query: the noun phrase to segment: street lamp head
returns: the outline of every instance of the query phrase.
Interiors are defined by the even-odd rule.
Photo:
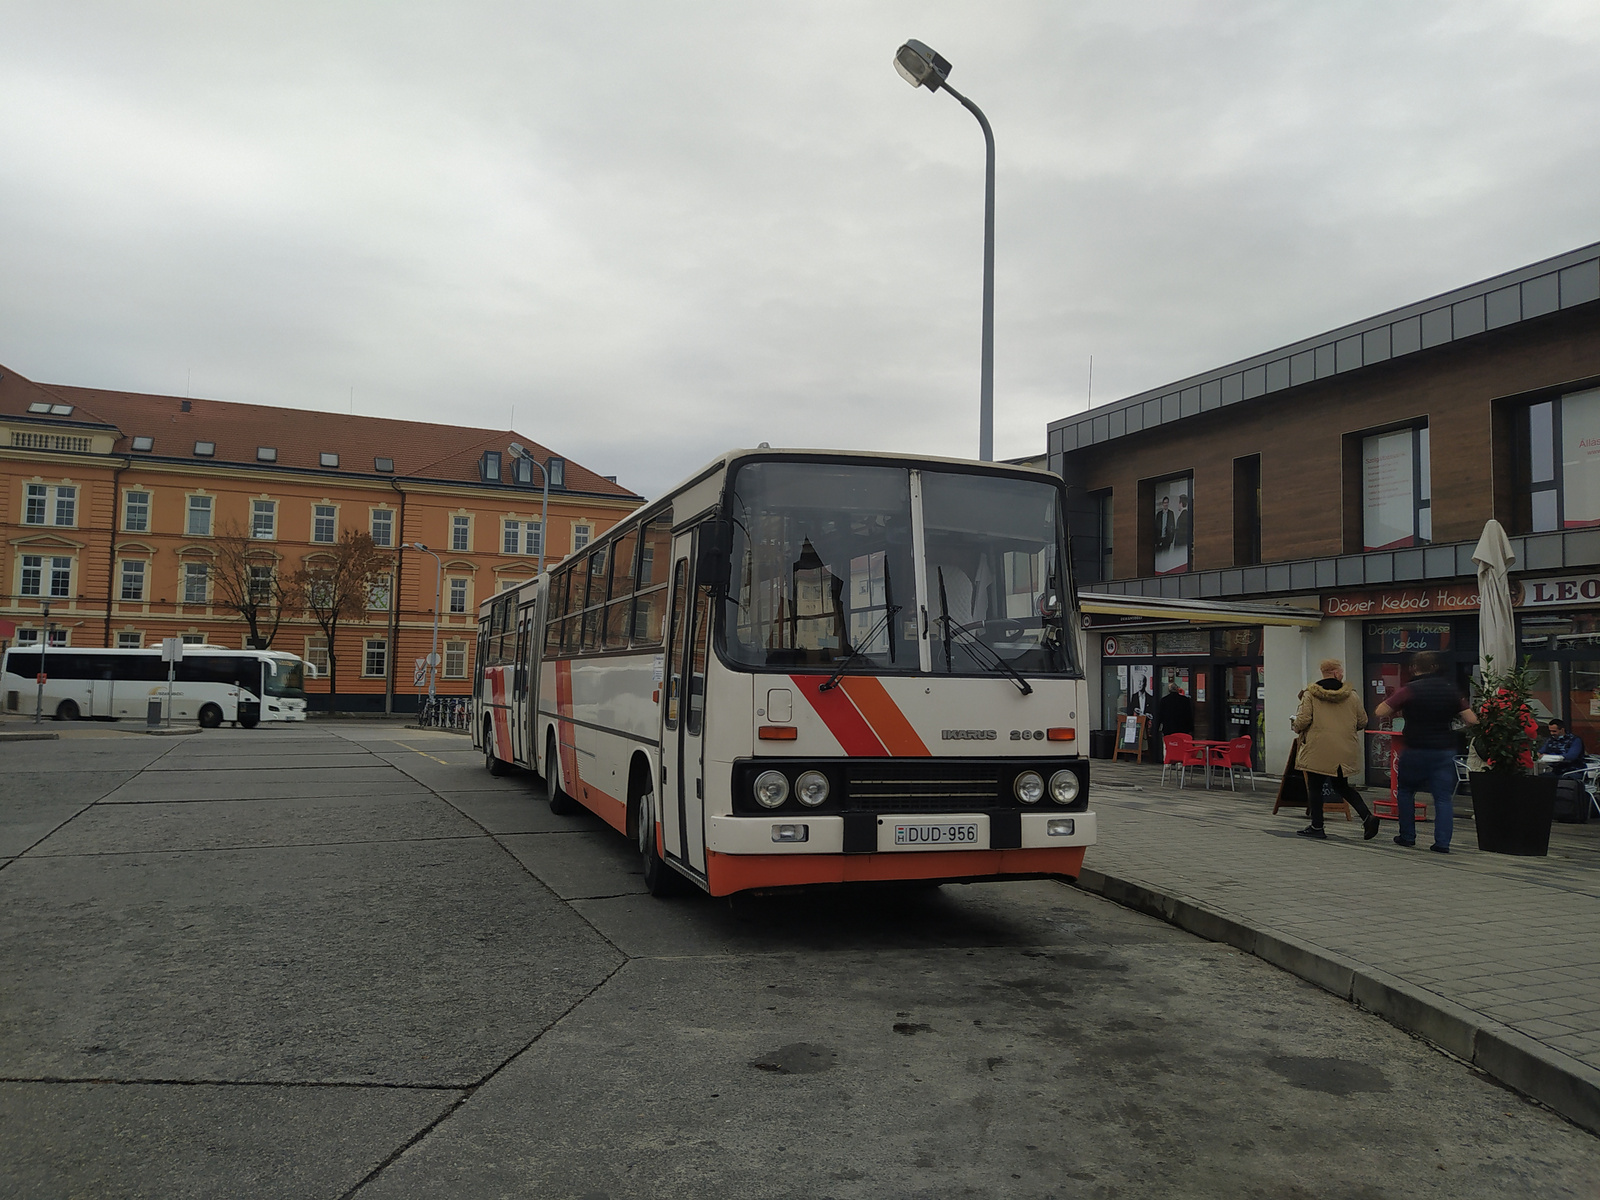
[[[944,82],[952,68],[950,63],[925,44],[914,39],[908,39],[896,53],[894,63],[897,72],[912,86],[925,86],[931,91],[937,91]]]
[[[427,548],[423,543],[418,542],[408,544],[411,548],[419,551],[426,552]]]
[[[508,452],[513,458],[520,459],[528,457],[526,450],[520,443],[513,442],[508,445]]]

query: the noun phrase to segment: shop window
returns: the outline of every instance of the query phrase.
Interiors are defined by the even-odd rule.
[[[1429,429],[1425,423],[1362,436],[1361,445],[1362,549],[1369,552],[1426,545],[1432,541]]]
[[[1149,508],[1146,519],[1153,547],[1152,572],[1159,575],[1189,572],[1193,567],[1193,474],[1184,474],[1156,480],[1146,486],[1149,490]]]
[[[1254,565],[1262,562],[1261,535],[1261,458],[1259,454],[1233,459],[1233,561],[1236,566]]]
[[[1600,525],[1600,387],[1530,404],[1516,413],[1517,490],[1515,523],[1519,532],[1536,533]]]

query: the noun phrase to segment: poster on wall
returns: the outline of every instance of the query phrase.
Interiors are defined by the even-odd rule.
[[[1563,396],[1561,403],[1562,482],[1563,525],[1566,529],[1600,525],[1600,388]]]
[[[1157,575],[1190,571],[1192,564],[1192,476],[1184,475],[1157,481],[1154,486],[1154,510],[1152,515],[1155,538],[1154,570]]]
[[[1154,670],[1151,664],[1129,665],[1128,690],[1125,712],[1137,715],[1153,715],[1155,702],[1153,674]]]
[[[1408,547],[1414,544],[1416,501],[1414,475],[1413,430],[1404,429],[1363,439],[1363,522],[1365,551],[1373,551]]]

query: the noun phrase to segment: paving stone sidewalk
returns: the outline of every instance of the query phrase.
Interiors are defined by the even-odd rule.
[[[1080,885],[1264,957],[1384,1015],[1600,1133],[1600,824],[1554,827],[1548,858],[1519,858],[1478,852],[1469,800],[1461,799],[1451,855],[1430,854],[1431,826],[1423,825],[1415,850],[1393,845],[1397,824],[1387,819],[1376,840],[1363,842],[1360,823],[1330,813],[1325,842],[1295,836],[1307,822],[1303,808],[1272,814],[1277,781],[1260,775],[1256,792],[1161,784],[1159,766],[1096,761],[1091,805],[1098,812],[1100,841],[1089,853]]]

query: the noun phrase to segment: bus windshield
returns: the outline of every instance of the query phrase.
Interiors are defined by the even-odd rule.
[[[264,658],[262,662],[263,685],[266,695],[289,698],[304,698],[303,681],[303,663],[298,660],[283,660]]]
[[[911,470],[840,462],[754,462],[742,464],[728,488],[733,529],[731,575],[722,617],[722,648],[730,664],[754,668],[821,667],[874,673],[919,671],[921,615],[927,614],[931,669],[936,673],[1073,672],[1063,564],[1059,489],[1044,481],[956,471],[920,471],[920,514],[926,569],[926,594],[917,594]]]

